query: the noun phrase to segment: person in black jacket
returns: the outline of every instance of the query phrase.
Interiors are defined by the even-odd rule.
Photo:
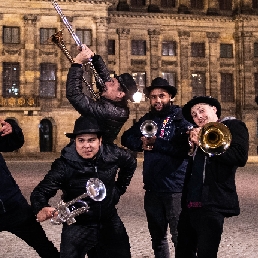
[[[173,243],[177,246],[177,223],[181,207],[180,203],[182,190],[188,158],[188,136],[186,133],[191,123],[187,122],[182,115],[181,109],[178,105],[173,105],[171,101],[175,96],[177,91],[175,87],[169,85],[167,80],[158,77],[152,81],[151,86],[146,88],[146,93],[150,100],[151,110],[142,117],[133,126],[123,133],[121,140],[122,145],[134,151],[144,151],[143,175],[144,189],[146,190],[144,198],[144,208],[147,216],[148,226],[152,241],[152,246],[156,258],[166,258],[170,257],[167,236],[167,227],[169,225]],[[141,125],[147,120],[151,120],[155,122],[157,126],[157,132],[155,136],[149,137],[142,136]],[[146,129],[148,130],[148,124]]]
[[[137,90],[136,84],[133,78],[129,73],[125,73],[111,78],[106,66],[101,56],[94,54],[87,46],[83,44],[80,53],[74,58],[74,62],[69,70],[67,77],[66,90],[66,97],[75,109],[83,116],[91,116],[97,119],[100,128],[103,132],[103,142],[111,143],[115,140],[123,125],[129,117],[129,109],[127,105],[127,101],[129,98],[133,102],[132,96]],[[82,79],[83,73],[82,64],[86,63],[90,59],[92,59],[92,63],[100,77],[105,84],[105,89],[101,89],[100,94],[100,99],[94,100],[82,92]]]
[[[51,241],[49,241],[44,231],[39,222],[37,222],[32,210],[24,196],[23,196],[19,187],[12,176],[6,164],[2,154],[0,154],[0,227],[0,232],[7,231],[15,235],[26,242],[29,245],[38,253],[40,257],[49,258],[51,257],[58,258],[60,254]],[[22,147],[24,143],[24,137],[21,129],[14,120],[10,119],[4,120],[0,119],[1,128],[0,131],[0,152],[11,152]]]
[[[86,253],[93,248],[95,252],[91,253],[91,257],[112,257],[127,258],[131,257],[129,239],[124,226],[118,214],[115,206],[118,202],[121,195],[124,194],[136,168],[136,159],[131,155],[129,151],[121,148],[113,144],[102,144],[101,131],[95,119],[91,117],[81,117],[76,120],[73,133],[67,133],[66,136],[74,140],[62,150],[61,157],[53,162],[51,169],[41,182],[36,186],[31,195],[31,203],[34,211],[37,215],[37,220],[42,221],[52,218],[54,213],[56,217],[55,207],[51,207],[48,203],[49,199],[56,194],[59,189],[63,191],[62,200],[65,202],[71,201],[86,192],[86,183],[91,178],[98,178],[103,182],[106,188],[106,197],[101,201],[95,201],[88,197],[82,199],[88,203],[89,208],[88,212],[83,213],[75,217],[76,222],[70,225],[63,223],[60,248],[60,257],[74,258],[85,257]]]
[[[195,97],[185,104],[182,110],[183,114],[187,120],[197,125],[197,128],[193,128],[190,132],[190,140],[193,147],[192,157],[189,162],[186,174],[182,198],[182,210],[178,225],[178,244],[176,252],[176,258],[190,258],[194,257],[203,258],[216,258],[223,230],[224,218],[239,215],[240,211],[235,182],[235,175],[237,168],[245,166],[248,158],[249,138],[248,132],[245,123],[232,117],[227,117],[220,120],[221,112],[221,106],[217,99],[207,96],[199,96]],[[226,136],[231,134],[232,139],[229,147],[219,148],[220,143],[216,141],[216,130],[211,128],[218,128],[224,135],[221,139],[221,144],[227,139]],[[210,132],[206,131],[205,141],[210,147],[200,144],[203,137],[200,131],[203,126],[211,122],[214,127],[210,127]],[[227,128],[222,130],[220,123],[224,124]],[[218,136],[220,131],[217,131]]]

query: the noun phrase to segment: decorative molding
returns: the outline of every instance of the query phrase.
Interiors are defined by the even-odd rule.
[[[21,53],[21,49],[9,49],[3,48],[2,53],[2,55],[19,55],[20,57]]]
[[[203,62],[199,61],[201,62],[191,61],[190,66],[193,67],[207,67],[208,66],[208,62],[206,61],[201,61]]]
[[[159,29],[148,29],[148,35],[152,35],[156,36],[161,34]]]
[[[129,35],[130,33],[130,29],[126,28],[118,28],[117,30],[117,34],[120,35]]]
[[[32,14],[26,14],[28,15],[24,15],[23,18],[25,22],[25,23],[32,22],[30,23],[35,24],[37,21],[37,16]]]
[[[220,63],[220,68],[230,68],[235,66],[234,63]]]
[[[178,66],[178,62],[176,61],[168,61],[163,60],[162,59],[161,64],[162,67],[169,66]]]
[[[131,63],[132,67],[134,65],[138,66],[136,65],[141,66],[145,66],[146,64],[146,60],[133,60],[132,58]]]
[[[178,31],[178,36],[181,38],[185,38],[186,39],[190,37],[190,32],[188,31]]]

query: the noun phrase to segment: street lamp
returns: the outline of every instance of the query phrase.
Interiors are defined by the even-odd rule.
[[[135,121],[138,121],[138,111],[141,99],[142,99],[142,94],[139,90],[139,88],[135,94],[134,92],[133,98],[136,109],[136,116]]]

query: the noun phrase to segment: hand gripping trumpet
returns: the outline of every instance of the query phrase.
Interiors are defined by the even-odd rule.
[[[82,201],[83,198],[88,197],[89,197],[95,201],[101,201],[105,198],[106,194],[106,190],[105,186],[102,181],[97,178],[91,178],[87,181],[86,188],[86,192],[74,199],[66,203],[62,200],[58,203],[57,207],[54,211],[53,213],[58,212],[57,216],[50,219],[51,223],[55,225],[59,225],[66,222],[69,226],[70,225],[76,222],[75,218],[74,217],[88,211],[90,207],[88,205],[85,201]]]
[[[77,46],[81,47],[82,45],[79,38],[74,31],[71,25],[66,17],[63,13],[59,5],[58,5],[56,0],[51,0],[51,2],[57,12],[61,18],[63,22],[66,27],[77,45]],[[100,88],[99,90],[101,91],[105,91],[107,89],[106,88],[105,84],[101,78],[98,74],[92,62],[92,60],[89,60],[88,64],[94,76],[96,81]],[[58,32],[52,36],[52,41],[58,45],[67,57],[69,61],[73,62],[73,58],[72,60],[70,54],[68,56],[68,51],[66,48],[64,43],[62,42],[58,42],[57,44],[57,40],[59,40],[60,36],[60,34],[62,35],[62,30],[61,33],[60,32]],[[57,36],[57,37],[54,36],[57,34],[60,33]],[[84,81],[85,83],[85,78]]]

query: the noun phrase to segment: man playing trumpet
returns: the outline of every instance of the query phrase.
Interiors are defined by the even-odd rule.
[[[244,167],[248,158],[249,136],[245,123],[230,116],[220,121],[221,111],[221,106],[217,99],[211,97],[201,96],[195,97],[185,104],[182,110],[184,117],[190,122],[196,124],[199,128],[194,128],[189,132],[190,140],[193,149],[192,156],[188,164],[182,196],[182,209],[178,225],[178,244],[176,250],[176,258],[190,258],[194,257],[203,258],[216,258],[223,230],[224,218],[239,215],[240,211],[237,193],[236,194],[235,175],[237,167]],[[204,152],[199,146],[200,140],[200,129],[211,122],[220,122],[227,126],[231,134],[231,142],[229,147],[220,153],[216,154]]]

